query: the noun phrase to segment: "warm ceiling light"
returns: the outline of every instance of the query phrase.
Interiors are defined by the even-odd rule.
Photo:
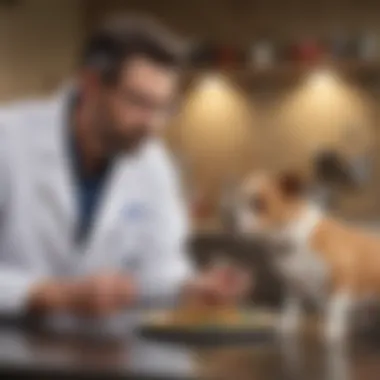
[[[317,90],[321,90],[329,88],[336,85],[338,81],[337,78],[336,74],[332,71],[327,69],[320,69],[310,74],[308,81],[308,85],[314,89]]]
[[[204,91],[207,92],[216,92],[223,91],[226,87],[226,79],[221,74],[217,73],[209,73],[204,76],[200,79],[199,84],[198,90]]]

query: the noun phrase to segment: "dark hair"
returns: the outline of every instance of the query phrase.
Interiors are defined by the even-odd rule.
[[[324,184],[333,185],[333,184],[350,187],[354,185],[355,180],[354,180],[352,171],[349,164],[338,152],[334,151],[327,150],[321,152],[315,157],[314,162],[314,170],[316,177],[318,181]]]
[[[100,72],[104,81],[111,83],[117,81],[119,76],[122,65],[130,59],[137,56],[141,56],[165,66],[176,68],[182,68],[186,60],[186,53],[184,43],[162,25],[154,20],[143,16],[121,15],[108,19],[104,25],[93,33],[89,38],[85,46],[82,63],[84,67],[92,67]]]

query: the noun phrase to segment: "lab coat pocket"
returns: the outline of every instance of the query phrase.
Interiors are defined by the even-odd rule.
[[[118,237],[117,239],[120,243],[120,257],[123,267],[132,268],[130,267],[136,268],[135,262],[132,266],[130,261],[136,261],[136,256],[140,256],[142,252],[141,252],[145,244],[144,243],[149,233],[151,226],[151,217],[149,209],[144,203],[133,202],[125,205],[121,212],[119,226],[117,230]]]

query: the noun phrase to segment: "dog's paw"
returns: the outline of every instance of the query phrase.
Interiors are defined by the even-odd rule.
[[[345,344],[347,340],[348,336],[348,332],[347,329],[343,324],[333,323],[332,324],[331,322],[326,324],[324,335],[325,335],[325,340],[327,344],[334,346],[340,346]]]
[[[281,336],[286,337],[294,337],[298,335],[300,328],[300,316],[297,314],[286,312],[282,314],[279,320],[278,327],[278,331]]]

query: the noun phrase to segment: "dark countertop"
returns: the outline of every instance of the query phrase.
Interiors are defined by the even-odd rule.
[[[7,326],[0,327],[0,378],[7,379],[13,378],[26,379],[35,376],[39,379],[134,379],[169,380],[173,379],[270,380],[378,380],[380,376],[380,340],[374,338],[370,341],[363,338],[360,343],[351,342],[351,348],[346,350],[340,349],[329,349],[314,336],[302,339],[300,344],[288,342],[273,342],[257,345],[238,347],[189,347],[149,342],[132,335],[127,337],[120,334],[119,339],[94,338],[81,336],[53,334],[45,331],[26,329],[19,326]]]
[[[163,344],[158,344],[147,342],[131,336],[125,339],[120,339],[92,338],[88,336],[65,336],[57,334],[6,327],[5,329],[0,328],[0,378],[9,379],[9,378],[26,379],[34,376],[39,379],[141,379],[148,380],[193,379],[194,367],[192,360],[192,353],[185,348]]]

